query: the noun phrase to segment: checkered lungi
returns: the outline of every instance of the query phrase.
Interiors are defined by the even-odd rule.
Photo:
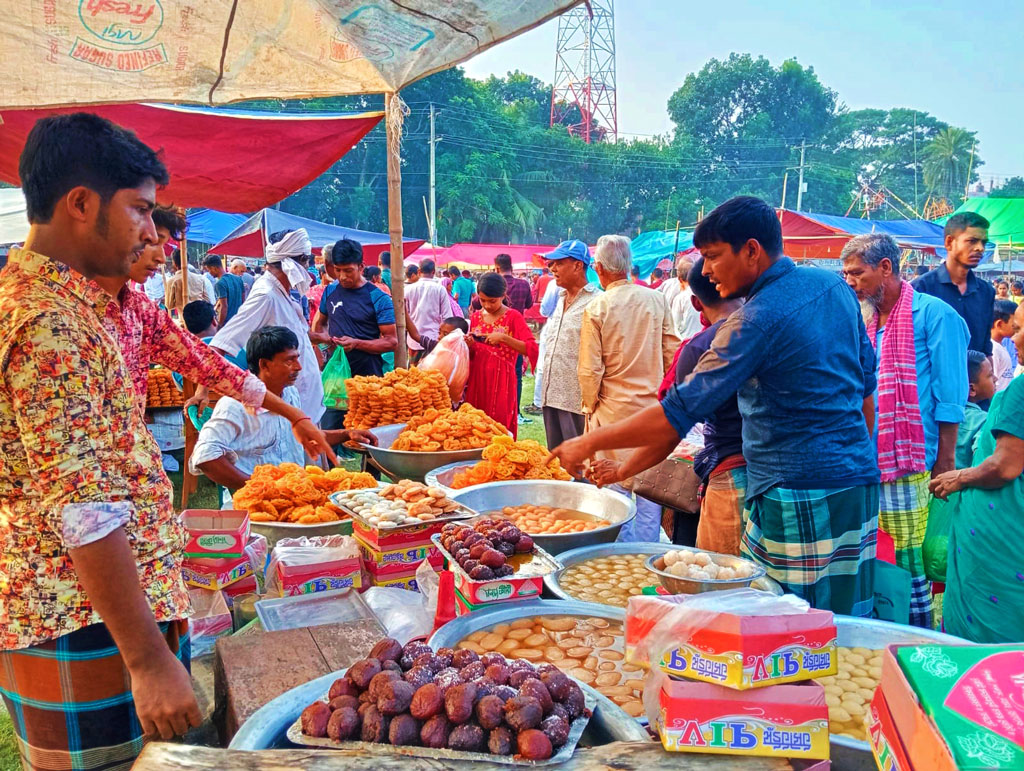
[[[11,717],[24,768],[45,771],[113,770],[130,768],[143,747],[142,730],[135,711],[128,672],[119,651],[104,624],[95,624],[33,647],[0,652],[0,692]],[[159,624],[172,651],[188,668],[190,653],[187,619]]]
[[[897,565],[911,573],[911,595],[909,621],[912,625],[931,629],[933,607],[930,583],[925,576],[922,547],[927,526],[930,497],[929,488],[930,475],[927,471],[908,475],[892,481],[881,483],[879,528],[890,535],[894,541]]]
[[[744,513],[745,527],[741,543],[741,553],[764,566],[769,576],[779,582],[785,590],[804,598],[814,607],[848,615],[868,617],[873,609],[873,577],[878,524],[878,486],[873,484],[841,489],[822,489],[812,490],[775,488],[749,499]]]

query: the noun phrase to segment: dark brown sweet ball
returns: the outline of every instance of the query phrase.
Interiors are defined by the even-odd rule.
[[[388,736],[388,718],[381,714],[375,706],[370,706],[362,713],[362,722],[360,736],[362,741],[374,743],[385,743]]]
[[[504,718],[504,701],[493,695],[488,695],[481,698],[475,705],[475,713],[478,724],[485,730],[490,730],[500,726]]]
[[[330,701],[339,696],[349,695],[358,697],[360,690],[347,676],[335,681],[330,687],[328,697]]]
[[[497,686],[489,677],[482,676],[471,681],[477,686],[477,697],[478,699],[493,693]]]
[[[455,651],[451,648],[447,647],[441,647],[436,653],[437,658],[442,664],[444,668],[451,667]]]
[[[329,707],[333,712],[344,707],[349,707],[356,711],[360,704],[358,697],[350,695],[343,695],[331,699],[329,703]]]
[[[365,701],[367,702],[360,703],[358,708],[357,713],[361,719],[365,716],[366,711],[371,708],[376,709],[376,703],[372,701]]]
[[[551,711],[548,717],[557,716],[564,718],[567,723],[571,721],[568,712],[563,704],[556,702],[553,706]]]
[[[463,682],[463,679],[459,671],[454,668],[446,668],[433,677],[433,682],[439,686],[444,690]]]
[[[553,705],[553,700],[547,688],[540,680],[534,679],[529,679],[524,682],[519,690],[519,695],[524,696],[530,696],[536,698],[540,703],[545,714],[549,713]]]
[[[545,672],[541,674],[541,681],[547,688],[553,700],[557,702],[564,702],[568,697],[573,684],[569,677],[559,671],[553,672]]]
[[[471,724],[465,724],[461,725],[457,725],[451,732],[448,739],[448,748],[454,750],[473,752],[477,752],[482,751],[485,745],[485,737],[484,732],[479,726]]]
[[[320,738],[327,735],[327,728],[331,715],[331,711],[327,703],[321,701],[317,701],[307,706],[301,714],[300,719],[302,733],[308,736]]]
[[[507,685],[499,685],[494,689],[494,694],[506,702],[518,695],[517,690]]]
[[[543,710],[537,698],[526,696],[518,696],[506,702],[504,709],[505,713],[505,721],[513,730],[520,731],[535,728],[540,725],[543,717]]]
[[[431,648],[426,643],[420,642],[410,642],[403,648],[401,656],[399,658],[399,662],[404,670],[412,668],[416,659],[420,656],[432,652]]]
[[[530,673],[537,677],[537,671],[533,664],[525,659],[513,659],[506,662],[510,672],[521,671]]]
[[[520,670],[510,672],[508,679],[508,685],[515,688],[521,688],[526,681],[532,679],[538,679],[538,676],[536,672],[531,670]]]
[[[432,682],[423,685],[415,691],[410,707],[410,712],[412,716],[420,720],[426,720],[444,711],[444,696],[441,688]]]
[[[414,667],[422,667],[428,669],[433,675],[445,668],[440,659],[432,653],[426,653],[417,657],[414,662]]]
[[[420,732],[420,739],[423,746],[435,749],[442,749],[447,747],[449,734],[451,733],[451,724],[443,714],[438,714],[426,721],[423,725]]]
[[[485,675],[498,685],[503,685],[507,684],[509,676],[509,671],[504,662],[491,664],[485,668]]]
[[[374,645],[370,652],[369,657],[378,659],[379,662],[390,661],[397,661],[402,653],[402,646],[398,641],[392,638],[384,638]]]
[[[398,661],[390,660],[385,661],[381,662],[382,671],[397,671],[400,675],[403,671],[401,666]]]
[[[336,741],[345,741],[358,736],[361,728],[361,720],[356,710],[347,706],[336,710],[332,714],[327,726],[327,736]]]
[[[372,698],[368,690],[364,690],[366,691],[361,692],[358,698],[358,700],[361,704],[366,703],[375,704],[376,700]]]
[[[527,760],[543,760],[551,757],[553,750],[551,743],[547,736],[541,731],[532,729],[519,732],[517,739],[518,754]]]
[[[445,694],[445,708],[448,719],[455,724],[460,724],[469,720],[472,715],[477,693],[476,685],[472,683],[462,683],[448,689]]]
[[[504,726],[500,726],[490,731],[488,742],[488,749],[491,754],[500,755],[508,755],[512,754],[514,746],[514,739],[513,734],[510,729]]]
[[[370,698],[375,700],[380,698],[384,685],[389,682],[402,679],[402,675],[397,672],[387,670],[383,670],[371,679],[367,689],[370,695]]]
[[[460,669],[460,674],[463,679],[467,681],[476,679],[484,675],[486,668],[482,661],[473,661]]]
[[[582,715],[585,710],[585,700],[583,692],[576,683],[571,683],[568,697],[564,700],[563,704],[569,715],[570,721],[574,720]]]
[[[390,723],[388,736],[390,744],[394,746],[406,746],[419,744],[421,727],[419,721],[407,714],[400,714],[393,718]]]
[[[495,664],[504,664],[505,660],[503,655],[495,651],[488,651],[480,655],[480,660],[484,665],[486,667]]]
[[[542,721],[540,728],[548,738],[551,743],[553,748],[558,748],[562,746],[567,742],[570,729],[569,721],[559,715],[551,714]]]
[[[389,716],[397,715],[409,709],[414,694],[416,690],[413,685],[403,680],[392,680],[384,684],[381,689],[381,694],[377,701],[377,707],[381,714]]]
[[[379,661],[375,658],[366,658],[356,662],[347,670],[346,677],[361,690],[366,689],[370,681],[373,677],[381,672],[381,666]]]
[[[479,656],[476,652],[469,649],[458,649],[453,655],[452,667],[460,670],[469,664],[479,660]]]
[[[434,677],[430,670],[425,667],[414,667],[403,674],[403,679],[410,684],[416,689],[427,683],[432,682]]]

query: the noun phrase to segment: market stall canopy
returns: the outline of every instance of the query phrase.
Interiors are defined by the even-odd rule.
[[[997,262],[993,260],[978,266],[975,270],[982,273],[990,273],[994,274],[1013,273],[1017,274],[1024,273],[1024,261],[1017,259],[1011,259],[1005,258]],[[988,280],[994,280],[996,276],[991,276]]]
[[[21,188],[13,188],[9,189],[0,189],[0,244],[11,244],[24,242],[29,230],[29,224],[27,218],[25,199]]]
[[[968,198],[953,214],[969,211],[975,212],[986,218],[990,224],[988,237],[990,241],[1001,246],[1008,245],[1017,248],[1024,248],[1024,198]],[[938,225],[944,225],[951,215],[935,220]]]
[[[681,252],[686,252],[693,248],[693,231],[678,230],[678,239],[676,230],[661,230],[642,233],[631,241],[632,264],[638,268],[642,278],[646,279],[663,259],[670,259],[670,268],[674,261],[674,254]]]
[[[509,254],[514,265],[522,265],[526,267],[543,264],[542,256],[554,250],[555,245],[521,244],[492,244],[456,243],[447,248],[436,261],[440,266],[455,263],[464,264],[473,267],[487,266],[493,268],[495,257],[500,254]],[[419,253],[418,257],[422,259],[431,256]]]
[[[430,0],[383,0],[371,4],[361,0],[307,0],[244,2],[233,0],[166,0],[138,2],[18,2],[6,8],[0,38],[6,61],[0,79],[0,107],[24,107],[136,101],[139,97],[155,101],[224,104],[249,98],[299,98],[353,94],[394,92],[417,79],[466,60],[478,52],[556,16],[583,0],[462,0],[445,4]]]
[[[376,265],[381,252],[390,249],[390,235],[385,233],[377,233],[325,223],[268,208],[255,213],[208,251],[213,254],[247,257],[263,257],[265,245],[273,233],[305,228],[313,245],[314,254],[319,254],[325,244],[346,238],[356,241],[362,245],[365,265]],[[409,255],[425,242],[421,239],[408,239],[403,239],[403,252]]]
[[[944,240],[941,226],[925,220],[872,220],[794,211],[781,209],[779,215],[782,226],[785,254],[795,259],[838,259],[844,245],[854,236],[872,233],[880,233],[890,235],[900,247],[945,256]]]
[[[149,146],[160,151],[171,176],[170,184],[158,192],[159,201],[189,207],[205,207],[228,212],[250,212],[275,203],[301,188],[328,169],[380,121],[383,112],[348,114],[295,114],[141,104],[121,104],[100,106],[0,111],[0,180],[20,185],[17,166],[27,136],[38,119],[49,115],[85,111],[97,114],[133,131]],[[4,94],[10,86],[5,77],[0,76]]]
[[[188,225],[186,233],[188,240],[207,244],[217,244],[241,225],[248,219],[245,215],[221,212],[209,209],[202,208],[190,211],[187,215]]]

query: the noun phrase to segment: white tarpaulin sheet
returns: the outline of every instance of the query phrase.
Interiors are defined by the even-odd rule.
[[[253,98],[295,98],[395,91],[419,78],[462,61],[488,47],[563,12],[581,0],[147,0],[26,0],[5,4],[0,39],[4,64],[0,71],[0,108],[147,101],[222,104]]]
[[[0,244],[6,244],[23,243],[30,227],[27,219],[25,198],[20,188],[6,188],[0,190]]]

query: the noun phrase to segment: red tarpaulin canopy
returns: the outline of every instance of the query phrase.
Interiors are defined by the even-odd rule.
[[[27,136],[37,119],[50,115],[83,111],[94,113],[134,131],[145,144],[161,151],[172,180],[158,195],[160,201],[191,207],[204,207],[227,212],[248,212],[270,206],[298,190],[324,172],[376,125],[384,113],[334,114],[288,114],[143,104],[125,104],[51,109],[0,111],[0,179],[20,186],[16,166]]]

